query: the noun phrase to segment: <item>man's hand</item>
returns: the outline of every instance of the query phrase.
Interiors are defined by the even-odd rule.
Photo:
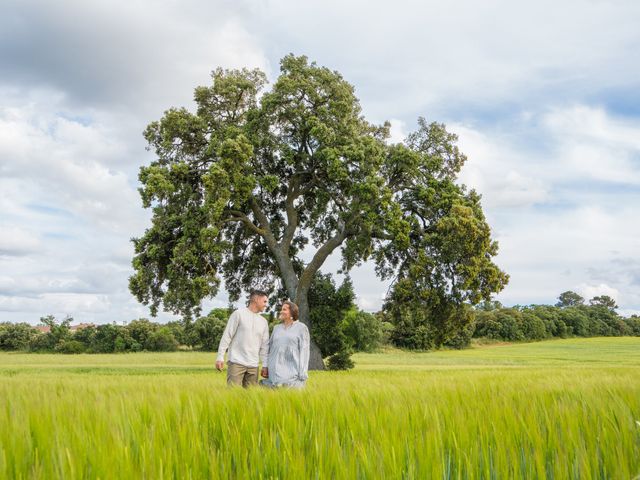
[[[217,370],[222,371],[224,368],[224,361],[217,360],[215,365]]]
[[[268,368],[266,367],[262,367],[261,372],[261,376],[264,378],[268,378]]]

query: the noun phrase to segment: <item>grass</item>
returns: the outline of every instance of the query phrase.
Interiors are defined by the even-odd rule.
[[[348,372],[313,372],[304,392],[228,389],[224,385],[224,375],[213,371],[214,355],[188,352],[66,356],[0,353],[0,478],[455,478],[635,478],[640,472],[640,338],[565,339],[527,344],[488,346],[469,350],[416,353],[397,351],[355,355],[356,369]]]

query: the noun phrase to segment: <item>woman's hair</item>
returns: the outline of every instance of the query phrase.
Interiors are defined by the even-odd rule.
[[[289,300],[288,300],[283,303],[289,306],[290,314],[294,321],[298,321],[299,311],[299,307],[293,302]]]

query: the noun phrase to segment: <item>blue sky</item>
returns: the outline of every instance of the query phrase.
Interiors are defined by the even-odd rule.
[[[303,54],[343,74],[353,85],[370,122],[392,121],[393,139],[398,141],[415,128],[417,116],[446,123],[469,158],[460,179],[482,193],[484,209],[501,248],[496,262],[512,276],[509,286],[496,297],[505,304],[553,303],[560,292],[572,289],[589,298],[604,293],[617,299],[622,314],[640,313],[640,74],[640,32],[640,4],[630,1],[490,2],[264,1],[57,1],[7,1],[0,9],[0,320],[37,322],[44,314],[71,315],[78,321],[121,322],[149,314],[127,291],[132,249],[129,239],[142,233],[149,222],[149,212],[143,210],[136,190],[138,167],[152,160],[140,132],[170,106],[191,106],[194,86],[207,84],[213,68],[260,67],[274,80],[280,58],[288,53]],[[387,286],[374,279],[369,265],[352,272],[359,305],[368,310],[379,309]],[[206,304],[226,306],[224,293]]]

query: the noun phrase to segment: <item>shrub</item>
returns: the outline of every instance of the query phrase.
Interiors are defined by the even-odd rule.
[[[461,328],[457,331],[453,333],[445,340],[444,345],[450,348],[457,349],[463,349],[468,347],[474,334],[476,327],[475,321],[472,321]]]
[[[536,340],[541,340],[549,336],[547,332],[545,322],[529,311],[524,311],[521,315],[521,328],[525,339]]]
[[[76,340],[64,340],[55,347],[54,351],[61,353],[70,354],[77,354],[85,352],[86,348],[84,344],[80,341]]]
[[[342,350],[329,357],[327,361],[327,368],[330,370],[345,370],[354,368],[354,363],[350,357],[352,352],[348,350]]]
[[[158,325],[149,321],[148,319],[140,318],[132,321],[125,327],[127,330],[132,340],[142,348],[146,348],[150,337],[158,328]]]
[[[197,343],[201,349],[208,351],[216,351],[218,347],[228,319],[228,311],[225,309],[213,309],[208,315],[198,318],[193,325],[193,330],[197,339]]]
[[[52,351],[54,347],[51,346],[50,337],[47,333],[36,333],[36,335],[31,338],[29,345],[29,350],[33,352],[37,352]]]
[[[164,326],[152,333],[148,340],[147,345],[147,350],[158,351],[174,351],[178,348],[178,343],[171,331],[168,327]]]
[[[347,343],[350,344],[355,351],[360,351],[371,352],[377,349],[381,346],[384,335],[382,321],[374,315],[354,308],[348,311],[345,315],[342,325],[343,331],[347,339]]]
[[[640,317],[633,315],[632,317],[626,318],[623,319],[629,328],[630,332],[631,332],[630,335],[639,336],[640,336]]]
[[[18,323],[4,322],[0,324],[0,350],[24,350],[28,349],[31,341],[37,334],[37,332],[33,327],[26,323]]]

